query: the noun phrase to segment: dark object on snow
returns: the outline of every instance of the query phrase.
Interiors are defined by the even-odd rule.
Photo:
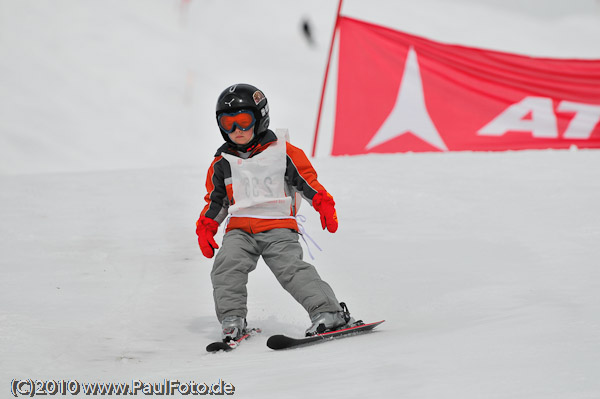
[[[304,18],[301,23],[302,31],[303,34],[305,38],[310,46],[314,46],[315,45],[315,41],[313,37],[312,28],[312,26],[310,22],[307,18]]]

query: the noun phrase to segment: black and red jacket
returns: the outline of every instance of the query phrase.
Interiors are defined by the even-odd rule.
[[[227,218],[229,205],[235,203],[232,187],[231,168],[228,161],[221,154],[225,152],[236,156],[240,156],[236,149],[226,142],[218,150],[209,168],[206,181],[207,193],[205,197],[207,203],[200,215],[210,218],[221,224]],[[286,196],[292,197],[292,203],[290,209],[290,216],[296,216],[298,204],[296,200],[298,194],[312,205],[312,198],[320,191],[326,190],[317,180],[317,173],[303,151],[289,143],[286,143],[287,163],[284,180],[286,184]],[[298,231],[296,219],[266,219],[243,217],[234,217],[229,220],[227,231],[234,229],[241,229],[249,233],[257,233],[277,228],[286,228]],[[272,143],[278,139],[274,132],[268,130],[259,141],[250,151],[249,157],[253,157],[266,149]]]

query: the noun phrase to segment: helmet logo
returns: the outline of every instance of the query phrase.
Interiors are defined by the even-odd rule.
[[[225,104],[226,104],[230,107],[232,106],[230,105],[234,102],[235,98],[233,100],[232,98],[229,102],[225,101],[224,100]]]
[[[235,85],[234,85],[229,88],[229,92],[231,93],[235,92],[236,88],[237,88],[237,84]]]
[[[262,101],[265,100],[265,97],[263,93],[259,90],[258,90],[253,93],[253,98],[256,106],[257,105]]]

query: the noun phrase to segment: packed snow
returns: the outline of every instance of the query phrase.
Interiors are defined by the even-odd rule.
[[[194,223],[203,205],[205,172],[221,139],[214,120],[215,97],[229,84],[244,81],[262,87],[271,103],[272,127],[289,127],[292,141],[309,153],[337,1],[175,1],[5,0],[0,2],[0,221],[0,397],[10,397],[13,379],[159,383],[168,380],[213,384],[220,380],[235,386],[234,398],[452,398],[593,399],[600,397],[600,211],[600,152],[592,150],[371,155],[333,158],[326,155],[330,122],[324,121],[318,156],[312,160],[321,181],[336,198],[340,227],[334,235],[321,230],[317,213],[304,203],[305,228],[324,251],[312,247],[315,267],[357,318],[367,321],[387,320],[372,333],[295,350],[275,352],[265,346],[269,334],[301,335],[310,322],[302,308],[280,287],[263,262],[250,276],[248,324],[264,330],[231,353],[208,354],[203,348],[221,334],[214,313],[209,274],[213,261],[203,257],[197,246]],[[343,13],[443,41],[534,55],[576,58],[600,58],[600,4],[596,1],[476,1],[362,2],[346,0]],[[304,19],[311,21],[316,43],[311,46],[299,29]]]

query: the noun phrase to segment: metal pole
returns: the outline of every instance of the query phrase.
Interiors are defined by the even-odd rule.
[[[318,138],[318,134],[321,116],[324,99],[328,76],[329,70],[333,49],[335,37],[337,31],[343,0],[339,0],[335,23],[332,35],[327,63],[324,78],[321,95],[317,118],[315,130],[314,137],[312,152],[312,157],[314,157],[316,152],[316,147]]]

